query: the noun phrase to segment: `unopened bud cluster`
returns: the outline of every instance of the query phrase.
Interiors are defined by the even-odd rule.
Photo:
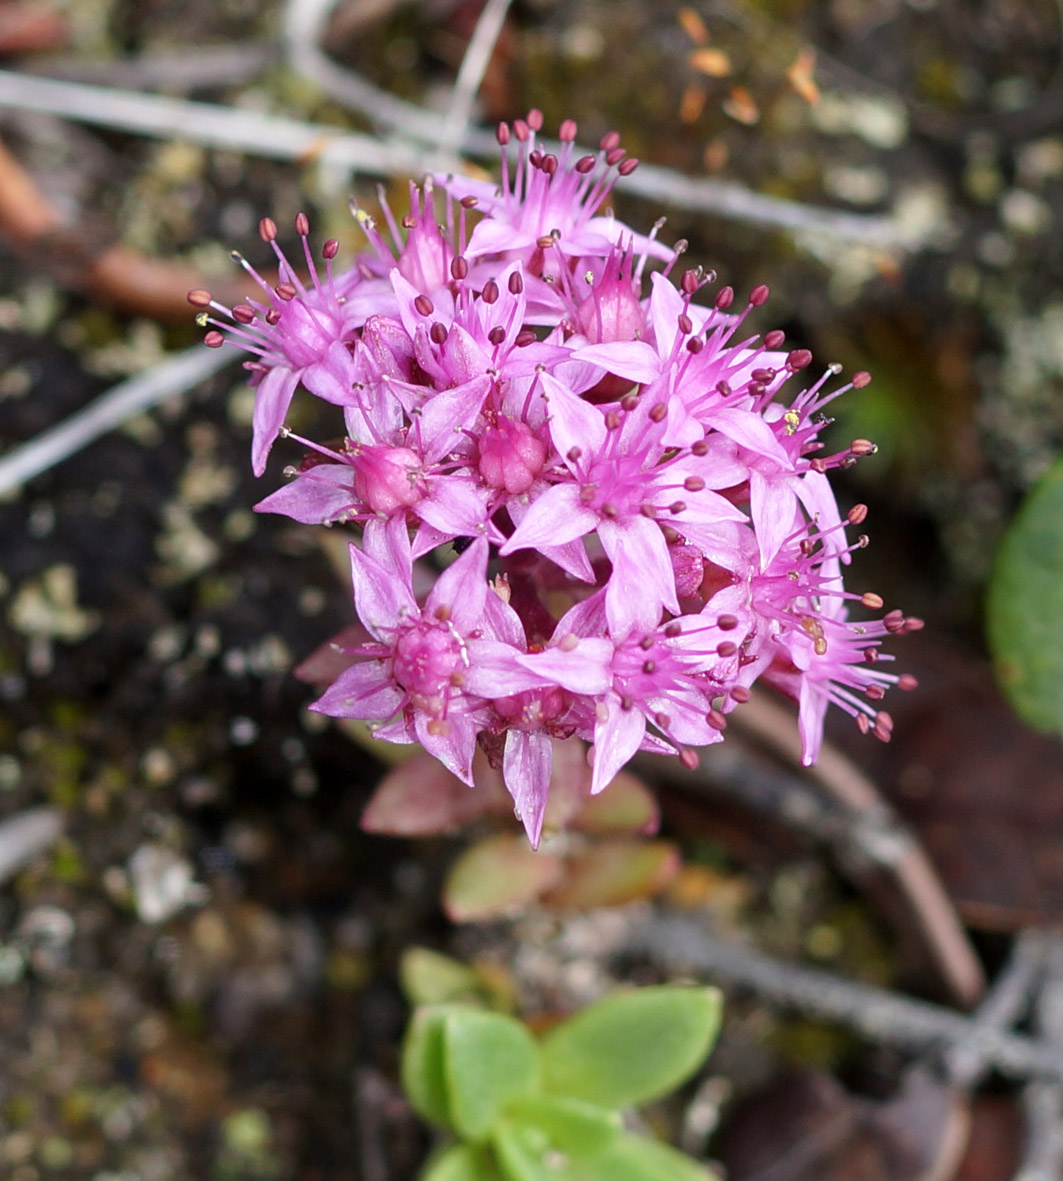
[[[260,476],[284,423],[298,388],[339,408],[345,427],[342,443],[326,446],[299,438],[305,453],[281,487],[256,506],[307,523],[354,525],[351,553],[355,606],[367,639],[346,653],[351,662],[313,707],[326,714],[367,720],[381,740],[421,744],[469,784],[478,743],[501,768],[532,842],[538,841],[550,780],[554,740],[573,738],[591,743],[592,790],[601,790],[638,749],[674,753],[693,767],[696,747],[721,740],[729,712],[746,700],[760,678],[798,700],[805,762],[816,759],[828,702],[851,712],[862,730],[887,740],[893,723],[878,704],[887,686],[913,683],[884,671],[879,639],[920,626],[896,611],[877,621],[849,622],[848,605],[880,610],[878,595],[846,592],[841,571],[867,537],[846,535],[867,516],[864,505],[840,515],[827,473],[875,450],[866,439],[828,455],[818,439],[831,400],[870,379],[862,372],[835,389],[836,366],[806,380],[811,353],[786,349],[781,331],[749,336],[745,320],[769,295],[757,286],[743,305],[709,273],[676,268],[681,253],[599,212],[615,181],[637,166],[610,132],[595,155],[577,155],[575,123],[562,123],[557,155],[537,145],[542,117],[535,112],[499,130],[501,185],[447,176],[410,190],[410,212],[399,220],[385,206],[383,225],[354,209],[370,246],[346,271],[334,267],[338,245],[327,241],[315,260],[305,216],[296,220],[302,258],[298,268],[281,252],[275,223],[264,218],[259,232],[276,254],[279,276],[268,282],[237,254],[259,292],[229,309],[199,290],[190,294],[210,343],[244,348],[256,394],[252,464]],[[435,555],[438,573],[426,597],[414,593],[414,565]]]

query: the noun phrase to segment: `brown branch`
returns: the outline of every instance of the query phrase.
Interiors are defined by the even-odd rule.
[[[99,248],[85,236],[70,230],[14,155],[0,142],[0,234],[8,238],[23,255],[32,252],[37,268],[48,271],[55,281],[120,310],[167,321],[189,320],[191,313],[186,297],[188,290],[205,286],[201,269],[176,261],[152,258],[118,243]],[[223,302],[238,302],[243,283],[230,277],[213,284]]]

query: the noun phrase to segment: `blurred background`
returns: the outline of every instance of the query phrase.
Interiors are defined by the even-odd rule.
[[[15,1180],[70,1179],[406,1178],[428,1142],[403,1103],[393,1073],[406,1010],[394,978],[400,949],[421,942],[511,966],[520,927],[453,936],[438,907],[440,880],[455,844],[366,837],[357,821],[380,768],[305,705],[313,696],[291,668],[351,621],[349,594],[328,537],[250,509],[279,480],[283,456],[260,483],[249,475],[251,394],[233,365],[166,398],[0,497],[0,816],[31,825],[0,832],[0,1173]],[[853,584],[928,620],[927,632],[894,648],[925,684],[900,707],[892,746],[839,739],[920,833],[988,968],[1000,964],[1017,930],[1059,921],[1063,899],[1063,747],[1020,726],[994,691],[983,641],[983,600],[996,546],[1018,503],[1063,446],[1063,37],[1057,0],[735,0],[682,5],[635,0],[515,0],[503,17],[471,114],[481,130],[540,107],[548,135],[571,116],[589,146],[614,127],[645,166],[614,193],[616,213],[640,231],[666,216],[660,235],[742,294],[765,282],[773,292],[756,325],[875,380],[837,403],[837,444],[867,436],[880,450],[839,480],[840,500],[868,503],[871,547],[857,556]],[[477,0],[0,0],[0,461],[128,377],[152,372],[201,338],[184,295],[190,287],[242,292],[228,250],[268,263],[257,220],[272,215],[289,238],[296,213],[307,212],[315,239],[338,238],[343,262],[365,247],[347,200],[375,210],[380,184],[397,210],[430,161],[484,4]],[[723,821],[665,807],[665,828],[702,872],[697,901],[782,952],[806,955],[861,979],[935,993],[934,980],[899,952],[888,924],[807,847],[758,839],[757,820]],[[797,1063],[885,1087],[900,1066],[885,1054],[853,1071],[853,1045],[812,1023],[784,1025],[753,1005],[736,1008],[729,1061],[757,1063],[728,1081],[738,1097]],[[467,166],[492,169],[490,131],[467,136]],[[1021,1143],[1015,1109],[1003,1103],[998,1144]],[[978,1178],[1009,1177],[1021,1149],[1014,1149]],[[585,946],[571,956],[604,980],[610,975]]]

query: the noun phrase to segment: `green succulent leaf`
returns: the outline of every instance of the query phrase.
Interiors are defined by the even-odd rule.
[[[482,1003],[480,983],[475,971],[459,961],[428,948],[412,947],[403,952],[399,969],[401,987],[408,1001],[414,1006],[432,1005],[451,1002]]]
[[[404,1091],[414,1109],[429,1122],[444,1126],[451,1126],[450,1106],[445,1064],[444,1024],[447,1015],[454,1010],[455,1006],[432,1006],[416,1010],[408,1026],[403,1046],[401,1065],[401,1079]]]
[[[431,1158],[419,1177],[419,1181],[505,1181],[489,1150],[476,1146],[457,1144],[446,1148]]]
[[[571,1161],[563,1181],[718,1181],[717,1175],[690,1157],[660,1142],[641,1136],[624,1133],[604,1152],[589,1158]]]
[[[552,1149],[566,1156],[584,1156],[600,1152],[610,1145],[623,1128],[619,1113],[584,1101],[567,1097],[536,1095],[529,1095],[516,1100],[507,1107],[506,1114],[509,1121],[516,1126],[533,1129],[545,1137]]]
[[[451,1125],[462,1138],[473,1141],[484,1140],[506,1105],[518,1097],[529,1093],[537,1086],[539,1073],[539,1053],[537,1045],[525,1026],[513,1018],[469,1008],[455,1008],[443,1018],[444,1067]]]
[[[987,631],[998,679],[1017,713],[1030,725],[1045,731],[1063,733],[1063,459],[1059,459],[1029,494],[999,546],[989,587],[987,607]]]
[[[542,1041],[543,1091],[548,1094],[566,1095],[609,1108],[619,1108],[643,1104],[665,1095],[689,1078],[705,1059],[718,1033],[722,1001],[717,989],[679,986],[657,986],[613,994],[577,1014],[550,1032]]]

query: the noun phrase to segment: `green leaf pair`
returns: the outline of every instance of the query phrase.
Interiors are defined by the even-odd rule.
[[[462,1143],[448,1147],[431,1161],[421,1181],[705,1181],[710,1175],[694,1161],[663,1144],[624,1131],[619,1110],[660,1099],[690,1077],[705,1059],[717,1034],[720,1017],[720,993],[710,988],[663,986],[613,994],[561,1024],[537,1041],[522,1023],[507,1016],[457,1004],[427,1006],[415,1011],[403,1048],[402,1081],[412,1105],[425,1118],[454,1132]]]

